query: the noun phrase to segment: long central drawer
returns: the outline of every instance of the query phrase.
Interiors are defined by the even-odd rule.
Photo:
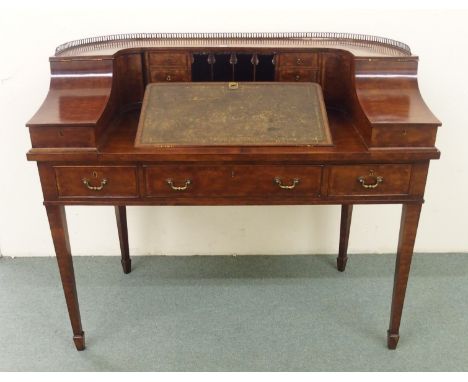
[[[208,197],[245,196],[267,196],[305,196],[316,197],[320,196],[320,192],[322,173],[322,166],[284,165],[244,165],[226,166],[204,165],[152,165],[144,167],[146,197],[165,197],[204,196]]]

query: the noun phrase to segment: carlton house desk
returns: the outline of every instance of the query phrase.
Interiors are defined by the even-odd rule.
[[[32,147],[26,158],[37,162],[44,198],[76,348],[82,351],[85,347],[65,212],[66,205],[109,205],[115,208],[124,273],[131,272],[126,217],[126,205],[295,205],[338,204],[342,206],[337,267],[340,272],[345,270],[353,204],[402,204],[401,224],[397,249],[393,292],[387,342],[389,349],[396,349],[406,288],[430,160],[439,158],[440,154],[435,147],[436,132],[440,124],[425,104],[418,89],[417,74],[418,59],[405,44],[384,38],[340,33],[311,33],[161,34],[157,33],[107,36],[74,41],[59,46],[50,61],[51,69],[50,89],[41,107],[28,123]]]

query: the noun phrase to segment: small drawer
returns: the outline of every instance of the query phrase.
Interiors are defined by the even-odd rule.
[[[95,138],[95,130],[91,127],[83,127],[75,126],[71,127],[63,126],[58,127],[54,126],[42,126],[38,127],[31,127],[29,128],[32,145],[34,148],[51,147],[96,147]]]
[[[308,82],[318,82],[318,70],[312,69],[295,69],[293,68],[289,69],[279,68],[278,81],[285,81]]]
[[[129,198],[138,197],[137,174],[137,168],[134,166],[54,166],[55,171],[58,194],[60,198],[73,198],[71,197],[84,198],[120,197]]]
[[[410,147],[433,147],[435,143],[437,128],[433,126],[429,127],[413,126],[393,126],[374,126],[372,130],[371,143],[372,146],[387,147],[397,146]]]
[[[182,69],[166,68],[150,68],[150,82],[183,82],[190,81],[190,73],[186,70]]]
[[[145,171],[146,196],[153,197],[195,196],[218,197],[236,197],[247,196],[255,197],[274,196],[299,196],[320,197],[322,166],[299,166],[293,165],[283,166],[277,165],[267,166],[245,165],[230,166],[176,165],[163,165],[161,166],[146,166]]]
[[[201,196],[224,195],[229,188],[229,172],[226,167],[210,166],[180,165],[162,165],[158,166],[148,166],[144,167],[145,179],[146,196],[153,197],[174,197]]]
[[[308,196],[306,197],[316,198],[320,197],[322,173],[322,166],[290,165],[268,165],[270,166],[254,165],[249,166],[248,165],[234,167],[232,176],[233,188],[237,190],[243,196],[247,196],[251,195],[258,196],[281,196],[282,198],[291,197],[291,198]]]
[[[279,54],[279,65],[282,66],[307,67],[318,67],[318,54],[314,53],[289,53],[285,54]]]
[[[189,57],[187,53],[181,52],[149,52],[147,58],[148,56],[148,62],[150,66],[176,66],[180,67],[187,68],[189,63]]]
[[[401,164],[386,164],[382,165],[353,165],[331,166],[329,174],[329,179],[328,196],[363,196],[374,195],[378,196],[393,195],[407,195],[409,191],[411,172],[411,165]]]

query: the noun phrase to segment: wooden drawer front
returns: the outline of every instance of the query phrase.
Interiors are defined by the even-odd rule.
[[[413,127],[409,126],[408,127],[402,126],[381,126],[383,127],[374,126],[372,130],[371,143],[372,146],[390,147],[393,146],[418,147],[433,147],[435,144],[436,135],[437,131],[437,127],[425,127],[417,126]]]
[[[182,69],[166,68],[150,68],[150,82],[181,82],[190,81],[190,73],[186,70]]]
[[[286,54],[279,54],[279,65],[282,66],[307,67],[318,67],[318,54],[310,53],[290,53]]]
[[[257,166],[253,165],[221,166],[162,165],[145,167],[146,195],[150,197],[199,196],[213,197],[240,196],[250,196],[254,197],[265,196],[301,196],[320,197],[322,166],[298,166],[294,165],[284,166]]]
[[[87,198],[116,197],[138,197],[137,175],[136,166],[54,166],[59,197],[66,198],[72,197]]]
[[[91,127],[79,127],[75,126],[71,127],[40,126],[40,127],[29,127],[32,146],[33,148],[52,147],[96,147],[95,138],[95,130]]]
[[[187,53],[181,52],[149,52],[148,55],[148,61],[150,66],[176,66],[180,67],[187,68],[189,61],[189,57]]]
[[[400,164],[396,165],[388,164],[383,165],[352,165],[334,166],[330,167],[328,196],[341,196],[345,195],[356,196],[381,195],[404,195],[408,194],[411,174],[411,165]]]
[[[289,69],[279,68],[279,81],[286,81],[309,82],[318,82],[318,70],[312,69],[292,69],[294,68]]]

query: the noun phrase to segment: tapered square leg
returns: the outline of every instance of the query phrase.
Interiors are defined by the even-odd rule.
[[[73,340],[77,350],[84,350],[85,344],[84,333],[82,329],[75,278],[72,258],[70,249],[68,231],[65,210],[64,206],[47,205],[46,208],[57,260],[61,279],[70,320],[73,332]]]
[[[127,225],[126,206],[115,206],[115,210],[117,225],[119,239],[121,252],[121,262],[124,274],[127,274],[131,272],[131,260],[129,254],[128,231]]]
[[[403,204],[399,238],[396,260],[392,301],[389,328],[387,334],[387,344],[389,349],[395,349],[399,340],[399,330],[408,280],[417,230],[422,204],[419,203],[415,204]]]
[[[73,338],[74,343],[77,350],[81,351],[85,349],[85,337],[84,332],[80,332],[82,333],[79,335],[74,335]]]
[[[387,345],[389,349],[394,350],[396,349],[398,342],[400,337],[399,334],[392,334],[388,329],[387,334]]]
[[[345,270],[347,261],[348,259],[347,254],[349,238],[351,222],[352,218],[353,204],[342,204],[341,215],[340,232],[339,253],[337,259],[337,269],[342,272]]]

